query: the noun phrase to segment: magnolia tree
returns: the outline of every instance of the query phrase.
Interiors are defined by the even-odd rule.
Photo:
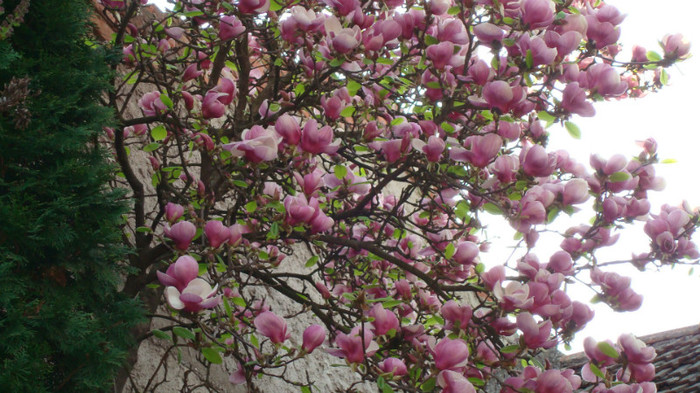
[[[592,157],[588,166],[547,147],[549,133],[568,131],[575,140],[580,130],[571,120],[595,115],[595,102],[643,96],[667,83],[665,68],[687,56],[690,45],[678,34],[664,37],[660,53],[636,47],[623,58],[618,40],[624,15],[613,6],[590,0],[448,0],[420,1],[302,0],[176,1],[169,11],[145,13],[139,1],[102,0],[101,14],[113,27],[112,45],[124,51],[109,102],[122,124],[104,135],[121,169],[117,184],[130,189],[134,207],[124,226],[125,238],[135,249],[124,291],[135,296],[160,287],[150,306],[166,303],[169,327],[149,333],[200,352],[203,367],[216,367],[225,360],[236,365],[229,382],[255,388],[260,376],[273,376],[304,392],[316,390],[309,379],[294,379],[284,372],[292,363],[327,352],[354,373],[357,382],[376,384],[381,391],[482,392],[492,385],[499,392],[654,392],[654,350],[628,334],[615,343],[586,341],[587,364],[583,370],[559,370],[534,356],[572,338],[594,315],[588,305],[567,296],[566,285],[579,281],[617,311],[637,310],[643,298],[596,253],[613,245],[626,227],[643,220],[649,249],[628,259],[637,268],[694,262],[699,254],[691,239],[699,214],[686,206],[651,209],[646,193],[664,186],[655,175],[656,143],[646,139],[638,157]],[[489,257],[483,222],[484,215],[498,216],[517,231],[513,256],[505,261]],[[277,311],[262,294],[297,305],[294,314]],[[288,320],[304,316],[313,320],[303,332],[287,329]],[[581,222],[570,227],[556,226],[566,214]],[[541,232],[560,237],[557,242],[537,243]],[[289,262],[300,254],[306,263]]]

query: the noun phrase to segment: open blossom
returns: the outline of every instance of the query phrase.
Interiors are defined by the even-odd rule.
[[[350,363],[360,363],[364,362],[365,356],[372,356],[379,348],[378,344],[372,340],[374,336],[368,326],[355,326],[348,335],[339,332],[334,342],[340,349],[332,349],[327,351],[332,355],[344,358]]]
[[[220,245],[228,242],[230,237],[230,232],[228,228],[220,221],[216,220],[212,220],[207,222],[205,226],[204,231],[210,244],[214,248],[218,248]]]
[[[172,286],[166,287],[165,292],[166,298],[169,304],[173,309],[193,312],[197,312],[203,309],[215,308],[221,301],[221,295],[214,296],[217,290],[217,285],[213,288],[204,280],[200,278],[195,278],[181,291]]]
[[[279,344],[283,343],[290,335],[287,331],[287,325],[285,320],[270,311],[264,311],[257,316],[254,320],[254,324],[256,328],[260,333],[269,338],[272,343]]]
[[[443,370],[438,374],[437,383],[442,388],[441,392],[446,393],[476,393],[476,390],[472,384],[464,375],[458,372],[449,370]]]
[[[310,118],[304,126],[301,138],[301,148],[306,152],[314,154],[319,154],[323,153],[330,154],[334,154],[338,149],[340,145],[340,139],[333,140],[333,131],[330,126],[325,126],[319,129],[316,120]]]
[[[672,35],[666,35],[662,40],[662,44],[664,51],[666,57],[674,59],[681,58],[685,57],[689,52],[690,48],[690,42],[681,34],[674,34]]]
[[[181,291],[193,280],[198,276],[199,266],[195,259],[187,255],[178,258],[175,263],[171,264],[165,273],[158,271],[156,273],[159,280],[164,286],[172,286]]]
[[[398,377],[408,374],[407,367],[403,361],[399,359],[391,357],[384,360],[379,364],[379,368],[381,369],[383,373],[391,373],[394,377]]]
[[[234,15],[225,15],[220,18],[219,29],[218,35],[221,40],[226,41],[230,40],[240,35],[245,31],[245,27],[239,19]]]
[[[372,324],[374,328],[374,334],[378,336],[384,335],[392,331],[396,332],[400,330],[399,320],[394,313],[384,308],[381,303],[377,303],[369,310],[369,314],[373,319]]]
[[[155,116],[164,113],[169,108],[164,104],[160,98],[161,94],[159,91],[154,91],[145,94],[139,101],[139,105],[143,112],[147,116]]]
[[[555,4],[550,0],[522,0],[521,5],[522,21],[532,29],[546,27],[550,25],[554,19]]]
[[[249,162],[258,163],[264,161],[270,161],[275,160],[278,156],[278,147],[282,139],[273,128],[264,128],[258,125],[256,125],[249,129],[242,132],[242,141],[223,145],[223,148],[231,152],[234,156],[239,157],[244,156]]]

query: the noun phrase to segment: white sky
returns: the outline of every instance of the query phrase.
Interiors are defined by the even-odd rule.
[[[700,24],[696,21],[700,12],[700,0],[606,0],[628,16],[622,25],[621,43],[629,50],[635,44],[663,53],[657,43],[666,33],[683,33],[694,45],[691,50],[699,55],[669,69],[671,83],[659,93],[635,100],[614,101],[596,104],[597,116],[590,118],[573,118],[582,131],[582,141],[575,141],[562,129],[550,128],[552,149],[569,149],[571,155],[581,162],[588,163],[588,156],[594,152],[606,158],[618,152],[628,157],[638,154],[640,150],[635,141],[653,137],[659,143],[659,154],[662,159],[673,158],[678,163],[657,165],[657,174],[665,178],[667,185],[665,191],[649,195],[655,212],[663,202],[676,205],[687,199],[692,206],[700,206],[700,186],[695,168],[700,170],[700,124],[694,117],[700,110]],[[641,310],[631,313],[614,313],[605,305],[594,305],[596,316],[583,332],[578,334],[572,348],[574,352],[581,351],[584,337],[592,336],[598,340],[607,339],[615,340],[622,333],[632,333],[639,336],[700,323],[700,307],[694,303],[700,298],[700,267],[689,277],[688,267],[678,267],[672,270],[668,267],[660,272],[639,272],[633,268],[621,268],[619,272],[633,277],[632,288],[645,296]],[[609,256],[600,260],[611,260],[630,257],[632,252],[642,252],[648,248],[648,239],[639,228],[639,235],[619,242],[603,255]],[[570,293],[572,298],[585,301],[591,298],[592,292],[573,286]],[[492,248],[491,258],[500,253]],[[543,254],[539,257],[545,261],[549,257]],[[163,1],[156,0],[162,7]]]

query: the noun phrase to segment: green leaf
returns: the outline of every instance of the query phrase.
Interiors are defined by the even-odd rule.
[[[155,337],[161,339],[172,341],[172,340],[171,336],[161,330],[157,329],[153,329],[152,332]]]
[[[590,362],[589,363],[589,367],[590,369],[593,373],[595,375],[599,378],[604,380],[605,378],[605,376],[599,368],[594,364]]]
[[[170,109],[172,109],[173,105],[173,103],[171,99],[166,95],[165,94],[161,94],[160,97],[161,102],[165,105]]]
[[[455,253],[455,247],[453,243],[449,243],[446,247],[445,252],[445,258],[449,259],[453,257]]]
[[[354,113],[356,109],[354,106],[348,106],[341,111],[340,116],[343,117],[351,117]]]
[[[306,91],[306,87],[305,84],[301,83],[299,84],[297,84],[294,89],[294,92],[297,97],[304,93]]]
[[[500,352],[505,354],[514,353],[520,350],[520,346],[518,345],[508,345],[510,346],[506,346],[501,349]]]
[[[273,11],[278,11],[282,9],[283,7],[283,5],[277,0],[271,0],[270,3],[270,10]]]
[[[199,10],[193,10],[195,11],[190,11],[182,13],[187,17],[191,17],[190,18],[204,15],[204,12]]]
[[[662,85],[667,85],[669,80],[669,76],[665,69],[662,69],[660,75],[660,81]]]
[[[163,146],[160,143],[154,142],[144,146],[143,151],[146,152],[151,152],[156,150],[161,146]]]
[[[334,173],[337,178],[341,180],[345,178],[347,175],[347,169],[345,166],[341,165],[335,165],[334,168]]]
[[[604,354],[609,357],[616,359],[620,356],[618,352],[613,346],[608,343],[603,341],[597,344],[597,348]]]
[[[675,159],[665,159],[660,162],[662,164],[672,164],[677,162],[677,160]]]
[[[426,34],[425,37],[425,44],[429,46],[429,45],[438,44],[439,42],[439,41],[436,37]]]
[[[544,111],[539,111],[537,115],[540,120],[547,122],[548,125],[553,123],[556,119],[556,118],[547,112],[543,110]]]
[[[355,80],[349,79],[346,86],[348,90],[348,94],[353,97],[361,88],[361,84],[355,81]]]
[[[608,179],[609,181],[614,183],[626,181],[626,180],[630,179],[631,175],[629,173],[625,172],[616,172],[612,174],[611,174]]]
[[[450,15],[456,15],[460,13],[460,7],[456,6],[452,6],[454,7],[450,7],[447,12]]]
[[[301,388],[301,392],[304,393],[312,393],[311,389],[307,386],[302,386]]]
[[[431,377],[423,383],[420,387],[424,392],[433,392],[435,389],[436,383],[436,379],[435,377]]]
[[[181,337],[185,339],[194,340],[195,338],[195,334],[191,331],[188,329],[181,327],[177,326],[179,327],[174,327],[172,330],[174,334]]]
[[[155,127],[151,130],[151,134],[152,138],[156,141],[164,140],[167,136],[167,132],[166,128],[162,125],[160,125]]]
[[[483,210],[491,214],[498,215],[502,214],[502,213],[499,207],[496,205],[492,203],[487,203],[483,206]]]
[[[390,123],[391,126],[395,126],[400,124],[404,122],[405,119],[402,117],[396,117],[398,118],[394,118]]]
[[[206,348],[202,348],[202,353],[205,358],[205,359],[214,364],[220,364],[224,361],[223,360],[221,356],[220,353],[213,348],[209,347],[204,347]]]
[[[565,127],[570,135],[575,139],[581,139],[581,132],[578,126],[570,121],[566,121],[565,123]]]
[[[662,56],[656,52],[654,51],[648,51],[646,55],[647,59],[650,61],[655,62],[660,61],[662,60]]]
[[[533,67],[534,63],[533,55],[531,50],[529,48],[526,53],[526,65],[528,69],[531,69]]]
[[[399,300],[390,300],[382,302],[382,306],[386,309],[394,308],[395,307],[403,303],[403,301]]]
[[[380,58],[377,58],[377,63],[379,63],[385,65],[393,65],[394,63],[395,62],[390,59],[382,57],[378,57]]]
[[[393,390],[387,383],[384,379],[384,378],[380,376],[377,380],[377,386],[381,389],[382,393],[393,393]]]
[[[256,201],[249,201],[244,207],[247,212],[252,213],[256,211],[258,206]]]
[[[234,305],[241,307],[246,307],[247,305],[244,299],[240,297],[234,297],[230,299]]]
[[[309,268],[314,266],[319,260],[319,256],[315,255],[308,259],[305,265],[306,268]]]

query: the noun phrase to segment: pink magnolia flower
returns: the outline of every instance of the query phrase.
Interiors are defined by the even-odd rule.
[[[400,377],[408,373],[406,364],[402,360],[395,358],[391,357],[385,359],[378,365],[382,372],[387,374],[391,374],[395,377]]]
[[[212,248],[218,248],[222,244],[228,242],[230,237],[230,232],[228,228],[220,221],[216,220],[212,220],[207,222],[205,226],[204,231],[210,244]]]
[[[166,287],[165,293],[168,303],[173,309],[180,310],[184,310],[192,312],[197,312],[203,309],[215,308],[221,301],[221,295],[214,297],[218,286],[212,288],[206,281],[200,278],[195,278],[180,292],[176,287],[170,286]]]
[[[491,46],[495,43],[499,44],[499,45],[505,34],[505,32],[499,27],[493,24],[489,23],[482,23],[474,26],[473,30],[478,39],[487,45]]]
[[[164,104],[160,98],[161,94],[159,91],[154,91],[145,94],[139,101],[139,106],[143,112],[147,116],[155,116],[158,114],[162,114],[168,110],[167,106]]]
[[[529,313],[521,313],[516,318],[518,327],[522,332],[522,337],[526,346],[531,349],[542,348],[548,349],[556,345],[556,340],[549,340],[552,328],[552,322],[547,320],[537,323],[533,316]]]
[[[279,135],[281,135],[285,142],[290,145],[296,145],[300,143],[301,137],[301,129],[297,120],[296,120],[291,116],[285,113],[279,117],[276,121],[275,125],[275,129]]]
[[[244,156],[249,162],[258,163],[264,161],[270,161],[275,160],[278,156],[278,147],[282,139],[273,128],[264,128],[258,125],[256,125],[249,129],[242,132],[242,141],[223,145],[223,148],[231,152],[233,156],[239,157]]]
[[[572,393],[580,384],[580,378],[576,386],[572,385],[572,380],[564,376],[560,370],[546,370],[536,378],[537,386],[535,390],[536,393]],[[575,382],[577,377],[572,378]]]
[[[202,102],[202,116],[206,119],[219,118],[225,115],[226,111],[226,106],[218,99],[226,94],[213,90],[209,90],[206,94]]]
[[[522,16],[522,21],[530,27],[530,29],[535,29],[549,26],[553,22],[554,18],[555,4],[550,0],[523,0],[520,7]]]
[[[340,348],[328,350],[329,353],[335,356],[344,358],[350,363],[360,363],[364,362],[365,356],[372,356],[379,348],[378,344],[373,341],[373,335],[368,327],[357,326],[351,330],[350,334],[338,333],[334,343]]]
[[[427,144],[419,139],[412,139],[411,143],[413,148],[421,151],[426,154],[427,160],[431,162],[439,162],[445,149],[446,145],[445,141],[440,137],[435,135],[431,135],[428,139]]]
[[[689,53],[690,47],[690,42],[681,34],[665,35],[661,42],[664,51],[665,57],[672,59],[676,59],[685,57]]]
[[[182,250],[187,250],[192,240],[196,234],[196,229],[195,225],[187,221],[180,221],[175,224],[171,227],[166,226],[164,230],[164,234],[175,242],[175,248]]]
[[[168,201],[164,209],[166,219],[168,222],[173,223],[179,219],[183,215],[184,211],[184,207],[178,204],[173,203]]]
[[[230,40],[244,33],[245,31],[245,27],[239,19],[234,15],[224,15],[219,20],[219,30],[218,35],[220,40],[226,41]]]
[[[548,47],[545,40],[540,37],[530,37],[527,33],[519,39],[517,44],[521,54],[526,55],[529,50],[532,57],[532,66],[535,67],[542,65],[549,65],[554,61],[558,53],[557,49]]]
[[[324,342],[326,337],[326,332],[325,328],[317,324],[313,324],[305,329],[303,336],[302,350],[307,353],[311,353],[316,348]]]
[[[444,69],[452,57],[454,53],[454,43],[447,41],[445,41],[438,44],[429,45],[426,51],[427,57],[431,60],[434,67],[441,70]]]
[[[296,225],[300,223],[309,223],[316,212],[316,208],[310,205],[305,195],[301,194],[295,196],[287,196],[284,200],[284,204],[287,215],[287,223],[291,225]]]
[[[441,309],[441,314],[447,323],[446,324],[446,328],[454,329],[465,330],[471,321],[472,313],[472,308],[468,305],[460,305],[453,300],[450,300],[444,304]]]
[[[239,0],[238,5],[239,11],[244,14],[260,14],[265,12],[269,9],[270,5],[270,0]]]
[[[182,82],[186,82],[195,79],[203,74],[203,71],[197,63],[193,63],[188,66],[185,70],[182,77]]]
[[[442,387],[441,393],[477,393],[474,387],[464,375],[458,372],[449,370],[442,370],[438,375],[437,382],[440,387]]]
[[[580,74],[579,81],[582,87],[590,89],[593,92],[605,97],[613,97],[622,95],[628,88],[627,82],[621,80],[619,73],[610,65],[605,63],[601,63],[590,66],[585,73]]]
[[[551,175],[556,167],[556,155],[547,153],[544,147],[540,145],[534,145],[521,151],[520,158],[520,163],[526,175],[537,177],[545,177]]]
[[[436,365],[439,370],[457,370],[463,368],[467,363],[469,352],[467,344],[462,339],[457,339],[443,338],[432,350]]]
[[[391,331],[398,332],[400,328],[399,320],[394,313],[385,309],[384,308],[381,303],[377,303],[369,310],[369,316],[373,318],[372,324],[374,328],[373,333],[378,336],[385,335]]]
[[[199,266],[197,262],[191,257],[186,255],[178,258],[175,263],[171,264],[168,268],[165,273],[158,271],[156,273],[159,280],[164,286],[172,286],[181,291],[193,280],[198,276]]]
[[[344,103],[339,97],[335,96],[329,98],[324,96],[321,99],[321,105],[324,110],[324,114],[327,118],[331,120],[335,120],[339,118],[342,111],[345,107]]]
[[[256,328],[260,333],[269,338],[272,343],[277,344],[283,343],[290,335],[287,331],[287,324],[285,320],[270,311],[264,311],[257,316],[254,320],[254,324]]]
[[[477,167],[483,168],[487,166],[496,156],[501,149],[503,141],[499,135],[491,133],[492,134],[470,136],[466,139],[464,143],[468,150],[458,147],[452,147],[450,150],[450,158],[459,162],[468,162]]]
[[[571,113],[574,113],[584,117],[590,117],[596,114],[591,102],[587,101],[587,96],[585,90],[580,87],[578,82],[573,82],[566,85],[563,93],[561,105],[563,109]]]
[[[333,140],[333,131],[330,126],[325,126],[320,129],[318,128],[318,124],[315,119],[309,119],[304,126],[301,138],[301,148],[306,152],[313,154],[318,154],[325,153],[330,155],[335,154],[340,145],[340,139]]]

